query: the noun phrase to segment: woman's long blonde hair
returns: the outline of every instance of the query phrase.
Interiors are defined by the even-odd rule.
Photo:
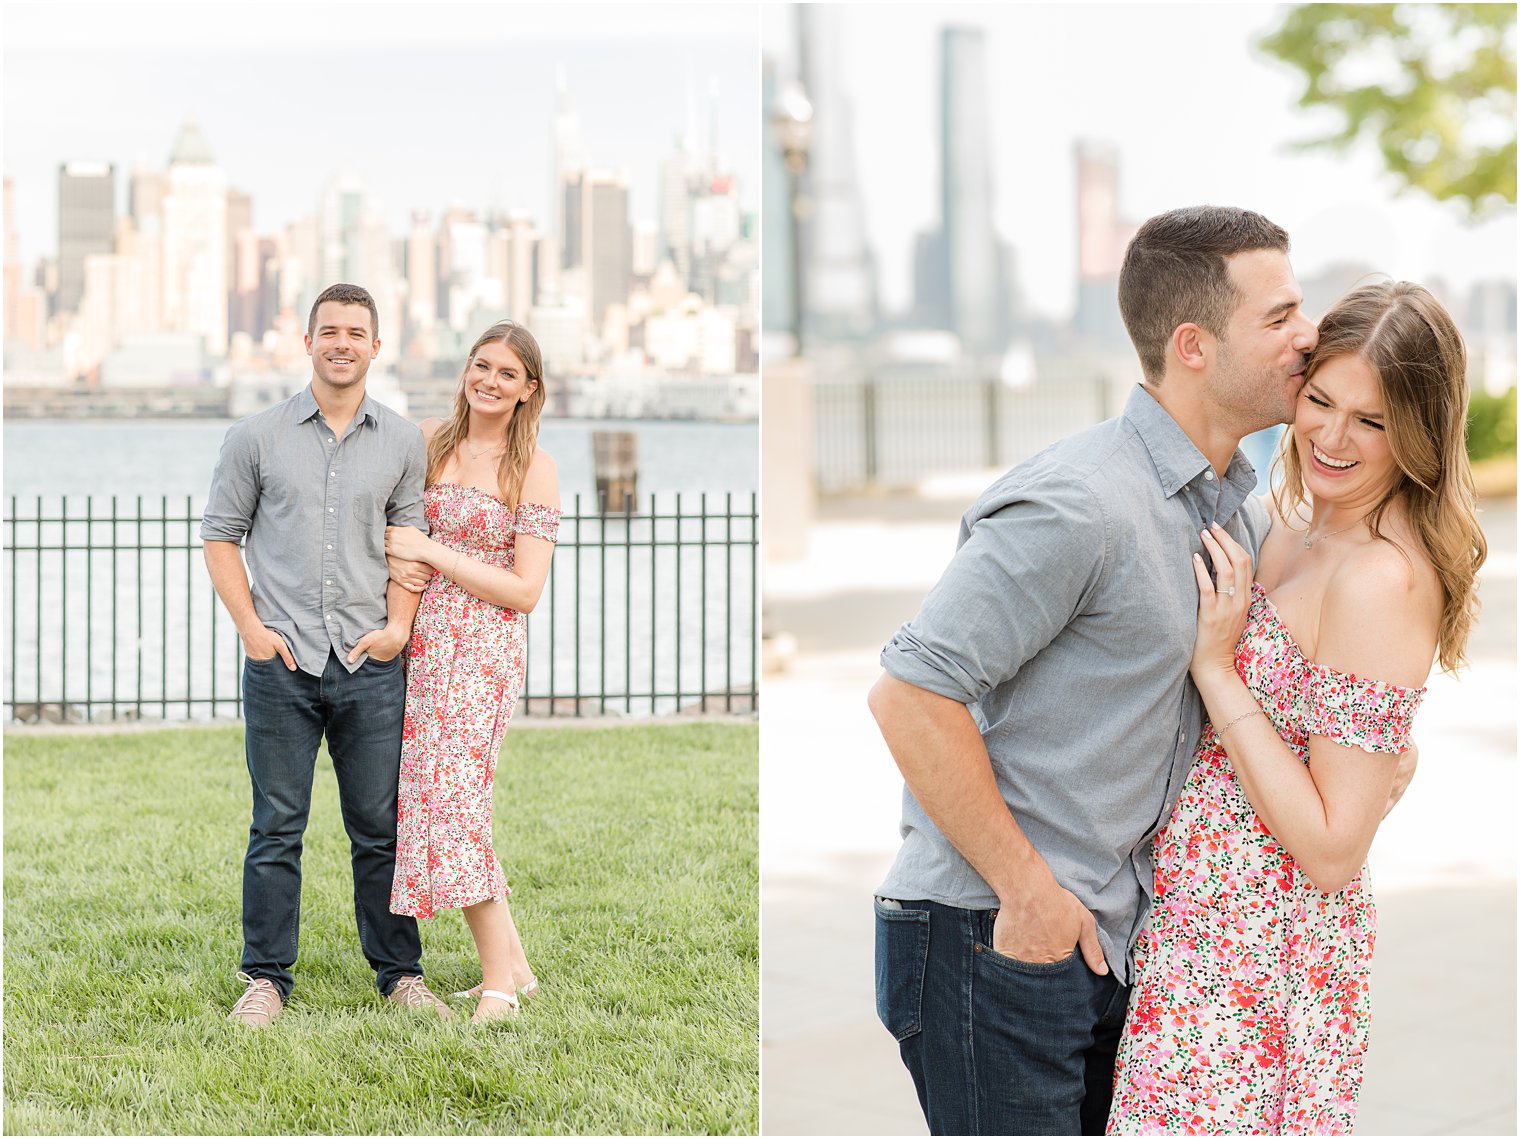
[[[1396,498],[1404,502],[1415,538],[1428,556],[1441,582],[1444,598],[1438,641],[1439,660],[1444,670],[1453,671],[1465,660],[1465,646],[1478,610],[1475,577],[1487,554],[1487,542],[1477,521],[1475,488],[1466,449],[1466,423],[1469,398],[1464,343],[1450,315],[1426,288],[1406,281],[1365,284],[1342,297],[1320,321],[1318,342],[1306,370],[1309,378],[1328,361],[1343,355],[1358,355],[1377,376],[1384,402],[1384,422],[1399,478],[1367,518],[1373,537],[1383,538],[1378,525]],[[1301,468],[1291,426],[1278,455],[1285,476],[1273,492],[1280,518],[1288,518],[1306,499]]]
[[[522,362],[528,380],[537,381],[527,399],[517,405],[508,426],[506,445],[500,458],[497,472],[500,497],[512,511],[518,506],[526,473],[535,453],[541,413],[546,399],[542,370],[542,357],[537,341],[525,326],[505,319],[492,325],[475,342],[466,361],[449,419],[434,434],[429,444],[426,480],[429,485],[436,481],[454,453],[467,437],[469,421],[467,390],[471,367],[480,348],[488,343],[501,342],[511,348]]]

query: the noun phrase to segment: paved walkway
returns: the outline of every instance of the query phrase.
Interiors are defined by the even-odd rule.
[[[953,550],[959,513],[981,486],[970,480],[930,488],[922,497],[839,501],[822,507],[804,562],[767,570],[767,626],[796,638],[790,669],[766,677],[762,738],[762,1128],[765,1134],[925,1134],[912,1087],[890,1038],[875,1020],[872,990],[872,894],[895,853],[901,781],[864,705],[865,692],[878,674],[875,653],[933,584]],[[1493,552],[1484,576],[1485,616],[1473,644],[1474,667],[1459,681],[1436,675],[1417,725],[1423,760],[1411,792],[1381,828],[1370,858],[1382,915],[1375,970],[1373,1038],[1358,1120],[1361,1135],[1515,1134],[1515,815],[1516,800],[1515,503],[1493,503],[1483,516]]]

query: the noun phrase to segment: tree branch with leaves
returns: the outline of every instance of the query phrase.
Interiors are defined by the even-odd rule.
[[[1258,41],[1261,50],[1299,70],[1306,84],[1298,106],[1338,111],[1343,123],[1338,131],[1298,144],[1344,151],[1363,138],[1376,144],[1386,167],[1402,184],[1438,199],[1463,201],[1474,218],[1516,200],[1515,5],[1473,3],[1325,4],[1295,6],[1279,29]]]

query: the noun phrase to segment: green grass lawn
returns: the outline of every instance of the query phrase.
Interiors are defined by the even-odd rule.
[[[701,724],[599,729],[533,729],[508,733],[495,788],[495,844],[513,888],[511,905],[542,987],[517,1019],[478,1027],[467,1023],[471,1002],[454,1002],[458,1020],[447,1024],[388,1004],[379,997],[354,929],[351,876],[331,763],[321,756],[305,845],[301,940],[293,999],[269,1030],[249,1030],[225,1019],[239,986],[241,868],[251,808],[240,728],[6,737],[4,772],[4,1131],[16,1133],[608,1133],[755,1133],[758,1127],[757,734],[755,724]],[[427,978],[440,995],[478,981],[478,963],[462,914],[447,911],[421,925]]]

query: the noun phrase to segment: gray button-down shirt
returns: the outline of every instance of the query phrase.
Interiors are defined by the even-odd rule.
[[[245,554],[255,611],[262,622],[285,637],[301,670],[320,677],[332,650],[352,673],[368,656],[349,666],[346,659],[361,636],[386,625],[388,572],[384,554],[384,527],[388,524],[426,527],[422,498],[427,458],[420,429],[366,395],[341,439],[327,426],[309,386],[273,408],[238,421],[228,430],[216,466],[200,532],[201,539],[246,543]]]
[[[1187,675],[1196,628],[1197,586],[1190,554],[1203,551],[1199,531],[1216,520],[1254,554],[1267,527],[1266,509],[1252,495],[1255,472],[1238,451],[1221,481],[1176,422],[1143,387],[1136,388],[1122,415],[1068,438],[1010,471],[991,486],[963,518],[957,553],[918,613],[882,650],[882,666],[897,679],[967,704],[988,746],[998,786],[1012,814],[1059,881],[1092,910],[1109,967],[1127,983],[1131,969],[1128,957],[1154,891],[1150,843],[1178,797],[1201,726],[1203,706]],[[999,898],[932,822],[905,787],[901,851],[879,894],[895,899],[927,899],[964,908],[995,908]]]

